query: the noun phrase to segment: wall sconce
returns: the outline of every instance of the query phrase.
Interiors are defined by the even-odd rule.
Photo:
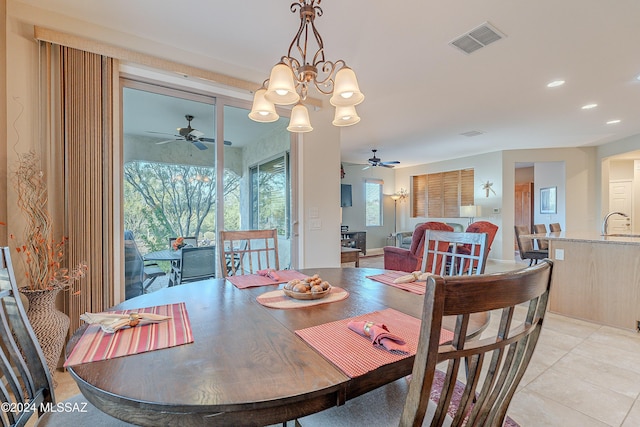
[[[460,206],[460,217],[465,217],[469,218],[469,224],[470,226],[473,222],[475,217],[480,215],[480,207],[475,205],[468,205],[466,206]]]

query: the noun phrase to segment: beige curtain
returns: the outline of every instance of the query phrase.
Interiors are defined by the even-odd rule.
[[[114,304],[113,273],[113,217],[114,219],[113,162],[114,72],[117,72],[117,62],[111,58],[41,41],[41,61],[43,92],[42,113],[45,125],[42,152],[49,183],[49,202],[55,229],[68,237],[67,252],[67,264],[73,266],[85,261],[89,267],[88,276],[81,281],[79,295],[72,295],[69,291],[64,297],[64,309],[71,319],[70,332],[76,331],[80,323],[79,316],[86,311],[95,312],[104,310]]]

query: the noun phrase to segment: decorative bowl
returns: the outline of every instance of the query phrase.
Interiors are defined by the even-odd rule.
[[[321,292],[312,293],[310,292],[295,292],[287,289],[283,289],[284,294],[292,298],[302,300],[311,300],[320,299],[325,297],[332,291],[330,286],[328,289]]]

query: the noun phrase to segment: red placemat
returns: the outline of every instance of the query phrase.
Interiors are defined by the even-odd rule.
[[[281,278],[278,282],[269,277],[256,274],[229,276],[226,279],[239,289],[243,289],[251,287],[256,287],[260,286],[273,285],[287,282],[294,279],[303,279],[309,277],[295,270],[279,270],[275,273]]]
[[[398,278],[406,275],[411,273],[402,272],[398,271],[389,271],[382,274],[377,275],[367,276],[367,278],[395,287],[417,294],[422,295],[425,293],[426,281],[418,281],[407,283],[394,283],[394,280]]]
[[[389,308],[381,311],[377,311],[360,316],[328,323],[296,331],[300,337],[347,375],[353,378],[374,370],[381,366],[415,355],[418,343],[420,324],[421,320],[393,309]],[[371,321],[385,324],[393,335],[397,335],[406,340],[409,350],[409,354],[396,354],[378,347],[374,347],[370,339],[364,337],[349,329],[346,325],[351,321]],[[442,329],[440,339],[441,343],[453,340],[453,333]]]
[[[139,313],[151,313],[172,317],[166,321],[129,328],[120,329],[114,333],[104,333],[98,324],[89,325],[65,362],[64,367],[140,353],[186,344],[193,341],[190,323],[184,302],[181,303],[112,312],[126,314],[134,312]]]
[[[289,297],[285,295],[282,289],[266,292],[255,298],[261,304],[270,308],[287,309],[302,308],[321,304],[325,304],[343,300],[347,298],[350,294],[345,290],[338,287],[332,287],[328,295],[324,298],[312,300],[300,300]]]

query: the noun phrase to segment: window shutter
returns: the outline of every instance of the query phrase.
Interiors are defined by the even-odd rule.
[[[411,179],[412,180],[411,187],[411,217],[426,217],[425,205],[426,207],[426,189],[427,175],[420,175],[418,176],[412,176]]]
[[[460,170],[461,175],[460,176],[461,187],[460,196],[461,194],[460,202],[460,206],[472,205],[475,204],[474,197],[475,192],[474,185],[474,169]]]
[[[444,204],[443,183],[443,173],[436,173],[434,174],[429,174],[427,180],[427,195],[428,217],[442,217]]]

